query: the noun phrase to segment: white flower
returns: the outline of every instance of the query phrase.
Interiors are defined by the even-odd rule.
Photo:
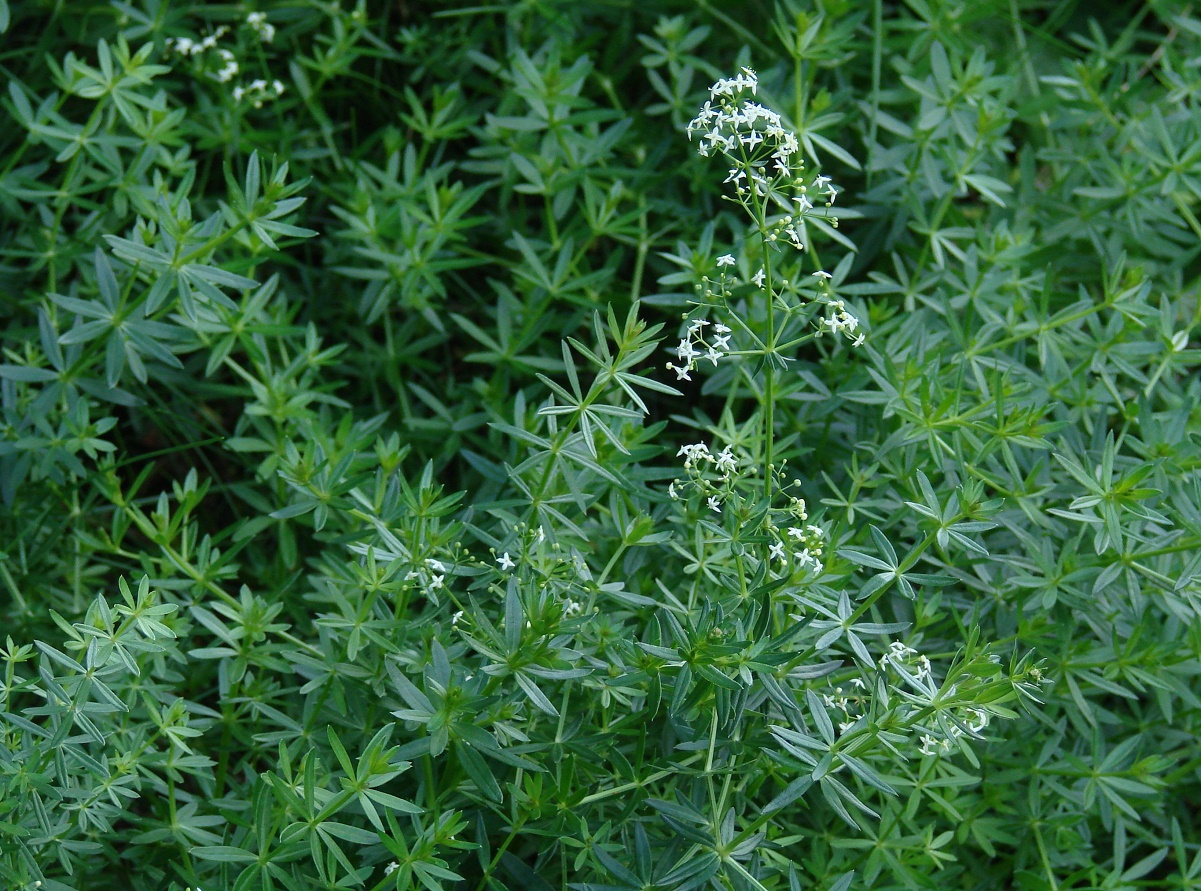
[[[444,573],[446,571],[443,563],[435,559],[427,559],[426,564],[430,567],[438,572]]]
[[[814,277],[819,278],[823,280],[830,280],[833,276],[829,273],[823,270],[819,270],[811,274]]]
[[[727,351],[730,349],[729,344],[729,335],[721,335],[714,337],[714,340],[712,349]]]
[[[709,324],[708,320],[704,319],[695,319],[690,321],[689,330],[689,335],[695,335],[700,333],[703,327]]]
[[[771,543],[769,550],[769,559],[776,559],[782,561],[786,560],[785,547],[783,542],[778,541]]]
[[[671,363],[667,363],[666,367],[674,371],[677,375],[677,380],[692,380],[689,373],[689,367],[686,365],[676,366]]]
[[[708,499],[708,507],[713,511],[719,513],[721,512],[720,503],[716,497],[717,496],[710,496]]]
[[[385,867],[384,872],[385,876],[389,875],[396,870],[399,866],[398,862],[393,861]]]
[[[763,141],[763,134],[756,130],[753,130],[748,133],[741,136],[740,140],[743,145],[752,149]]]
[[[732,446],[728,445],[716,456],[715,462],[716,468],[719,472],[727,475],[737,469],[737,460],[732,451]]]
[[[686,338],[680,340],[676,353],[679,360],[689,364],[697,357],[698,353],[690,340]]]
[[[437,590],[443,587],[444,579],[444,575],[433,575],[430,580],[429,585],[429,590]]]
[[[504,552],[501,557],[497,559],[500,569],[504,571],[512,570],[517,565],[511,558],[508,552]]]
[[[865,341],[865,334],[861,333],[855,338],[856,339],[852,342],[852,346],[857,347],[861,346]]]
[[[736,260],[732,254],[727,254],[718,257],[716,262],[719,267],[731,266],[735,265]]]
[[[459,621],[463,615],[463,611],[459,610],[452,615],[452,627],[457,625]]]
[[[714,325],[714,332],[719,335],[731,333],[731,329],[723,324],[718,323]]]
[[[928,735],[923,735],[921,738],[921,753],[925,756],[927,756],[935,754],[935,749],[940,742],[933,737]]]
[[[757,287],[762,288],[765,280],[765,271],[762,267],[752,278],[752,281]]]

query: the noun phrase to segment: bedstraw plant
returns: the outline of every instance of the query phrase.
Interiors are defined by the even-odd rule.
[[[139,1],[0,3],[0,466],[0,888],[58,891],[405,889],[499,891],[1200,888],[1201,520],[1198,257],[1201,253],[1201,22],[1187,4],[1161,0],[1088,6],[1068,0],[751,0],[743,4],[541,0],[513,4]]]

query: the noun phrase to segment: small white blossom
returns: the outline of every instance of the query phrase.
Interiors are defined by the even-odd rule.
[[[267,22],[266,13],[262,12],[252,12],[247,15],[247,23],[263,42],[271,43],[275,35],[275,27]]]
[[[752,278],[752,281],[757,287],[762,288],[765,280],[765,269],[761,268]]]
[[[719,513],[721,512],[720,503],[715,495],[708,498],[708,507],[713,511]]]
[[[737,470],[737,460],[732,451],[732,446],[728,445],[715,457],[716,469],[723,474],[728,475]]]
[[[736,262],[735,257],[731,254],[726,254],[717,258],[717,264],[719,267],[734,266]]]
[[[502,571],[508,571],[513,569],[516,565],[515,561],[513,561],[508,552],[504,552],[501,557],[497,559],[499,567]]]

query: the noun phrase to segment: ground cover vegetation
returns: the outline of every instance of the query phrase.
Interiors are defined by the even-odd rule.
[[[1082,4],[1076,0],[704,0],[328,3],[0,1],[0,590],[0,887],[60,891],[195,889],[645,890],[1201,888],[1201,517],[1198,247],[1201,243],[1201,15],[1184,2]]]

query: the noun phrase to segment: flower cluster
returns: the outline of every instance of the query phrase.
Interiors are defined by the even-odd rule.
[[[222,26],[199,41],[189,37],[178,37],[167,41],[167,50],[186,58],[196,60],[209,76],[221,83],[229,83],[239,74],[240,68],[236,55],[231,49],[220,46],[219,42],[229,31],[228,27]],[[261,108],[265,102],[279,97],[285,90],[285,85],[278,79],[268,80],[260,78],[234,87],[232,94],[235,103],[246,101],[253,103],[255,108]],[[246,18],[245,25],[264,43],[273,42],[276,28],[268,22],[265,12],[250,12]],[[211,67],[210,62],[214,58],[220,62],[219,67]],[[206,59],[205,53],[215,54]]]
[[[444,587],[448,570],[444,563],[436,559],[431,558],[425,560],[418,569],[411,570],[406,574],[405,581],[418,581],[427,597],[436,602],[437,598],[436,592]]]
[[[722,500],[731,494],[738,475],[738,461],[733,452],[733,447],[728,445],[714,455],[704,443],[683,445],[676,456],[685,458],[684,467],[689,477],[688,485],[700,492],[707,500],[707,506],[712,512],[720,513]],[[676,486],[681,482],[676,480],[669,487],[669,495],[674,499],[680,498]],[[710,472],[719,479],[710,479]]]
[[[744,96],[757,94],[758,79],[754,71],[745,67],[733,78],[721,79],[710,88],[710,97],[687,127],[688,138],[699,133],[698,150],[703,157],[719,152],[731,163],[725,183],[732,184],[740,202],[769,198],[784,209],[794,211],[772,225],[769,240],[775,241],[783,234],[798,250],[804,247],[797,224],[802,217],[814,209],[813,195],[818,195],[829,209],[839,192],[827,176],[818,176],[809,184],[803,178],[804,160],[796,157],[801,147],[796,135],[784,127],[779,114]]]
[[[916,664],[916,669],[913,675],[914,679],[920,684],[929,683],[931,679],[931,667],[928,657],[919,654],[917,650],[900,641],[892,641],[889,646],[889,650],[879,659],[879,667],[883,670],[890,667],[908,676],[911,668]]]
[[[240,85],[233,90],[233,97],[235,102],[246,100],[252,102],[255,108],[261,108],[266,100],[278,98],[285,90],[285,85],[278,79],[273,80],[269,85],[265,79],[257,79],[244,87]]]
[[[266,13],[262,12],[252,12],[247,15],[246,24],[252,29],[262,42],[269,43],[273,41],[275,34],[275,27],[267,21]]]
[[[865,335],[861,332],[856,336],[859,323],[857,318],[846,310],[845,303],[840,299],[825,301],[828,313],[819,323],[818,336],[828,331],[836,334],[842,334],[851,339],[853,346],[861,346],[865,340]]]
[[[850,680],[850,684],[860,692],[848,692],[841,686],[836,686],[831,693],[823,694],[821,698],[825,705],[830,708],[838,708],[843,712],[844,720],[838,723],[840,733],[845,734],[862,716],[862,711],[853,711],[852,707],[861,709],[867,703],[866,684],[861,678],[855,677]]]
[[[667,363],[665,367],[675,372],[679,380],[691,380],[690,372],[696,369],[698,360],[710,360],[715,367],[719,360],[729,352],[730,328],[720,323],[713,325],[711,340],[707,340],[703,329],[711,323],[705,319],[694,319],[690,323],[685,335],[679,342],[676,352],[680,364]]]
[[[226,48],[218,46],[218,41],[229,30],[224,25],[211,34],[198,41],[188,37],[178,37],[167,42],[168,49],[182,56],[190,58],[201,56],[207,52],[214,50],[222,65],[211,75],[218,81],[224,83],[233,79],[239,73],[239,65],[233,52]]]
[[[989,723],[989,716],[985,710],[974,707],[961,709],[961,714],[949,722],[940,721],[937,728],[917,728],[921,731],[920,750],[924,756],[950,752],[953,741],[968,733],[977,737]],[[901,641],[893,641],[879,660],[880,670],[892,669],[896,671],[912,685],[927,694],[932,695],[938,691],[933,679],[929,658]]]
[[[934,755],[950,751],[953,740],[957,739],[965,735],[965,730],[957,723],[953,722],[949,724],[950,737],[938,738],[927,733],[923,733],[920,739],[921,745],[920,750],[923,756]],[[975,708],[966,708],[966,714],[971,720],[964,720],[968,731],[974,735],[979,735],[989,723],[988,714],[983,709]]]
[[[825,568],[821,558],[824,552],[825,533],[818,525],[806,523],[809,517],[805,500],[791,495],[788,506],[784,510],[787,529],[783,536],[779,535],[779,527],[773,523],[771,529],[775,537],[769,548],[769,559],[781,563],[786,563],[790,554],[798,569],[811,569],[814,575],[820,575]]]

